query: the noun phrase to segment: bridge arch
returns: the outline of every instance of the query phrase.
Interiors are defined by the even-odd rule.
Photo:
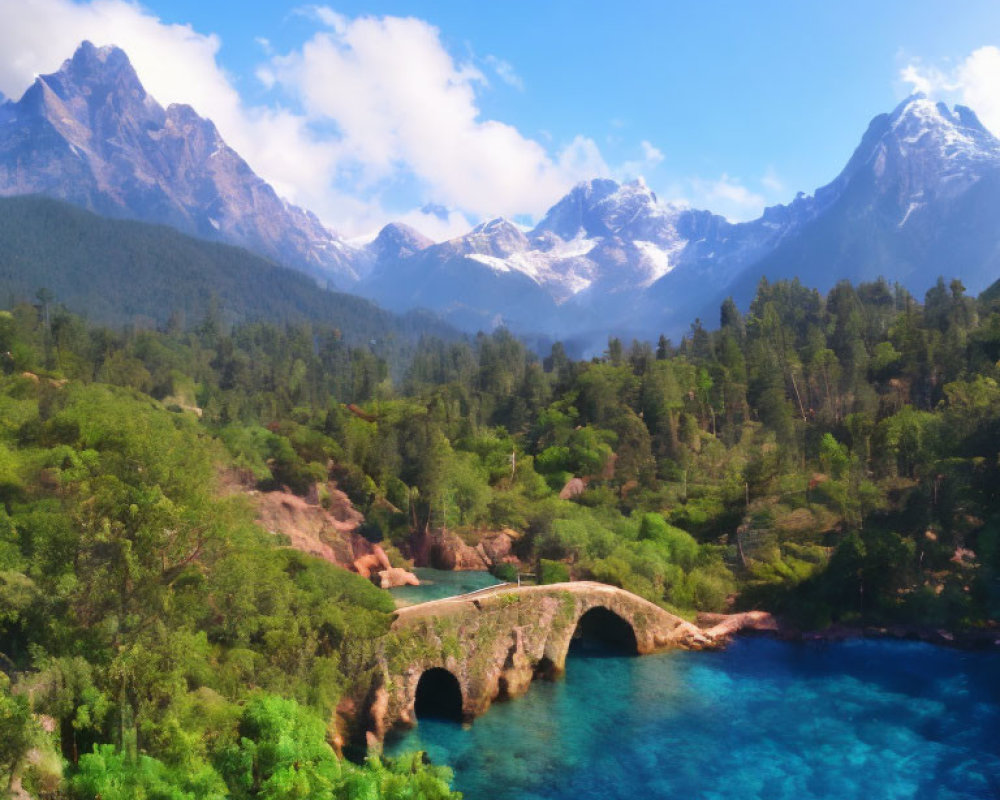
[[[599,649],[611,650],[617,654],[639,655],[638,642],[635,629],[631,621],[602,605],[594,605],[582,613],[579,617],[572,635],[569,652],[592,653]]]
[[[450,671],[443,667],[433,667],[423,671],[417,682],[414,699],[414,715],[417,720],[431,718],[442,719],[459,722],[463,720],[463,693],[458,678]]]

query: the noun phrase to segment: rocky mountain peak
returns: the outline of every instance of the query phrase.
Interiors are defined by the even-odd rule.
[[[465,252],[474,253],[504,258],[514,253],[525,251],[529,246],[528,239],[518,226],[504,217],[499,217],[477,225],[471,232],[461,239]]]
[[[166,113],[169,119],[173,120],[175,124],[187,126],[197,126],[209,131],[215,136],[220,138],[216,127],[211,120],[201,117],[190,105],[184,104],[171,104],[167,109]]]
[[[520,232],[520,229],[512,222],[504,217],[497,217],[482,223],[474,227],[471,233],[489,236],[505,236]]]
[[[905,99],[889,116],[889,132],[901,145],[916,149],[921,148],[934,148],[942,158],[976,159],[985,157],[996,158],[1000,153],[1000,143],[982,124],[974,112],[964,106],[956,106],[951,109],[943,102],[934,102],[921,92]]]
[[[552,233],[564,240],[571,240],[581,235],[589,235],[589,229],[595,206],[603,200],[617,192],[621,187],[617,181],[601,178],[578,183],[550,209],[533,231],[536,236],[546,233]]]
[[[546,234],[555,234],[565,241],[581,238],[619,237],[658,241],[664,237],[662,229],[664,219],[670,215],[641,177],[640,178],[623,184],[609,179],[597,179],[578,184],[549,211],[533,232],[533,236],[540,237]]]
[[[358,278],[343,242],[310,214],[283,201],[222,138],[214,124],[184,104],[172,105],[166,110],[148,95],[124,51],[114,46],[98,47],[85,41],[57,72],[37,78],[18,103],[5,103],[0,131],[0,195],[38,193],[69,201],[99,213],[171,225],[184,232],[248,247],[281,263],[302,269],[321,279],[349,286]]]
[[[228,147],[215,125],[211,120],[199,116],[191,106],[184,104],[171,104],[166,111],[163,132],[158,138],[162,140],[166,138],[175,139],[175,145],[183,144],[188,151],[199,154],[203,158],[215,157],[224,152],[239,160],[238,155]]]
[[[121,77],[142,87],[126,53],[118,47],[113,45],[98,47],[88,40],[84,40],[79,46],[72,57],[64,62],[59,72],[81,84],[90,81],[105,81],[111,78]]]
[[[65,103],[87,106],[93,112],[106,107],[120,115],[147,116],[161,117],[163,112],[157,103],[148,96],[131,63],[124,51],[114,46],[96,47],[86,40],[78,48],[72,57],[64,62],[57,72],[37,77],[35,86],[41,84],[50,89]]]
[[[971,110],[961,106],[950,108],[944,103],[933,101],[924,94],[916,93],[906,98],[891,112],[875,116],[846,167],[834,181],[818,190],[814,197],[796,201],[788,208],[800,210],[808,218],[813,218],[844,196],[852,186],[865,188],[859,190],[891,216],[897,215],[899,225],[918,219],[931,198],[956,197],[1000,166],[1000,143]]]
[[[415,229],[402,223],[389,223],[381,229],[378,235],[367,247],[377,262],[388,260],[406,258],[432,245],[433,241]]]

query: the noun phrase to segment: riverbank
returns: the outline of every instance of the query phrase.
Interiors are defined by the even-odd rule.
[[[1000,625],[982,629],[953,631],[938,627],[911,625],[877,625],[855,626],[835,624],[821,630],[803,630],[768,612],[762,611],[751,611],[734,614],[716,614],[704,612],[697,616],[696,623],[709,637],[717,639],[728,639],[738,635],[767,635],[787,641],[826,641],[837,642],[862,638],[919,641],[937,645],[962,649],[1000,649]]]

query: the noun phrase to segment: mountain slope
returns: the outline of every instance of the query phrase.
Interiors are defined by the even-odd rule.
[[[165,226],[104,218],[63,202],[36,196],[0,199],[0,297],[5,301],[32,300],[40,287],[51,291],[58,302],[96,322],[117,325],[135,322],[163,324],[177,311],[191,324],[201,321],[215,302],[224,321],[310,321],[341,329],[344,339],[354,344],[392,337],[413,339],[425,334],[454,338],[457,332],[433,318],[413,312],[399,317],[355,296],[318,289],[312,279],[295,270],[282,267],[242,249],[189,237]]]
[[[39,76],[19,101],[0,105],[0,195],[43,194],[75,203],[101,214],[167,224],[189,234],[242,246],[341,286],[356,281],[352,251],[311,214],[285,202],[222,139],[214,125],[183,104],[162,108],[144,89],[123,50],[113,47],[97,48],[85,41],[56,74]]]
[[[482,224],[463,236],[407,254],[379,258],[370,274],[361,283],[357,290],[392,308],[427,307],[442,313],[455,324],[468,329],[492,327],[502,323],[522,331],[562,336],[593,326],[607,330],[610,319],[633,302],[637,293],[674,267],[673,260],[683,244],[674,226],[680,210],[663,207],[642,181],[623,185],[601,179],[580,184],[552,209],[535,229],[527,233],[510,221],[499,217]],[[618,309],[609,315],[609,301]]]
[[[409,254],[385,257],[377,260],[372,271],[357,289],[389,309],[427,308],[442,315],[450,323],[466,331],[490,330],[504,324],[518,331],[547,332],[552,329],[557,310],[556,304],[547,292],[530,277],[519,270],[510,268],[504,261],[523,249],[523,235],[509,224],[486,223],[463,237],[423,248]]]
[[[827,290],[839,279],[872,280],[882,276],[922,295],[941,275],[960,277],[971,292],[979,292],[1000,274],[1000,143],[966,107],[951,109],[915,94],[890,113],[876,117],[840,176],[810,196],[800,195],[790,204],[768,208],[758,220],[736,224],[708,212],[661,204],[642,181],[622,185],[605,179],[581,183],[557,203],[533,231],[525,232],[505,220],[493,220],[454,240],[381,262],[361,289],[399,309],[421,304],[446,313],[476,304],[477,316],[451,318],[463,327],[499,319],[517,329],[588,340],[597,349],[609,333],[650,338],[661,332],[680,336],[696,316],[713,325],[722,299],[730,295],[746,306],[760,279],[800,278],[805,284]]]
[[[907,99],[892,112],[875,118],[847,166],[829,190],[837,193],[834,202],[758,261],[729,288],[741,303],[749,299],[761,274],[773,279],[799,276],[810,285],[824,290],[840,279],[871,280],[882,275],[899,282],[918,295],[929,289],[940,275],[960,277],[970,292],[981,292],[1000,275],[1000,142],[985,129],[971,110],[957,105],[953,111],[920,95]]]

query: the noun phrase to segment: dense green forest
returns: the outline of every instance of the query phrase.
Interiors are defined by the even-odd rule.
[[[9,307],[20,301],[33,301],[40,286],[59,298],[61,304],[96,324],[187,327],[211,312],[226,325],[257,320],[277,322],[320,322],[338,329],[350,344],[374,343],[377,352],[391,363],[406,357],[410,342],[425,334],[457,339],[458,333],[432,315],[418,312],[397,315],[359,297],[319,288],[313,279],[293,269],[283,267],[245,249],[194,238],[166,226],[102,217],[64,202],[39,196],[0,198],[0,302]]]
[[[682,614],[766,607],[807,630],[842,624],[895,623],[974,630],[992,627],[1000,614],[1000,306],[995,292],[969,299],[959,282],[941,282],[920,303],[899,286],[838,284],[826,297],[795,282],[762,283],[746,316],[727,301],[715,331],[699,323],[677,344],[610,341],[602,358],[572,362],[558,343],[541,359],[504,330],[467,341],[422,338],[394,378],[385,357],[337,331],[306,322],[229,324],[210,308],[189,327],[107,329],[89,325],[46,291],[0,315],[0,673],[0,773],[19,776],[35,795],[62,791],[75,798],[449,797],[447,772],[415,757],[357,765],[338,758],[333,749],[337,703],[373,666],[393,609],[389,596],[358,576],[287,548],[256,525],[247,499],[218,492],[219,475],[236,470],[263,489],[283,486],[303,494],[331,478],[367,516],[364,533],[401,559],[415,530],[448,528],[470,542],[498,527],[517,531],[517,557],[543,580],[593,579],[621,586]],[[559,493],[575,477],[578,493],[564,500]]]

